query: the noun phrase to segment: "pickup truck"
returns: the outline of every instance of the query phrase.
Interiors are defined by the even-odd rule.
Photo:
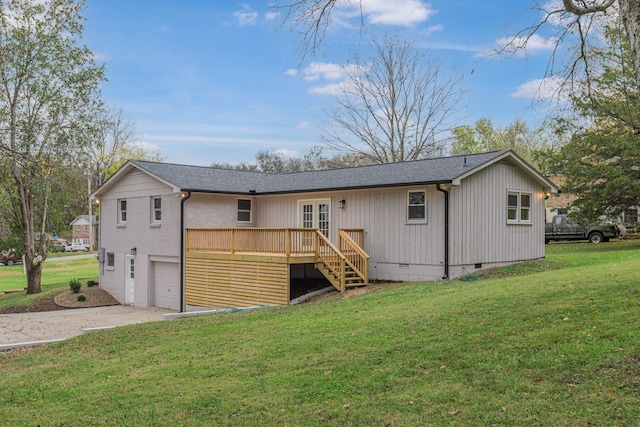
[[[552,222],[545,225],[545,243],[556,240],[587,240],[592,243],[608,242],[610,238],[617,238],[620,234],[619,228],[615,225],[581,225],[572,221],[566,214],[554,215]]]

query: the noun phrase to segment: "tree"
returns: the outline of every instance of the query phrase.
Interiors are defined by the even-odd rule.
[[[578,34],[580,46],[574,50],[577,54],[572,59],[568,70],[570,74],[577,71],[578,63],[588,64],[590,56],[586,47],[594,21],[607,13],[611,15],[617,13],[629,41],[636,86],[640,91],[640,2],[636,0],[564,0],[560,3],[551,1],[539,6],[537,0],[532,0],[538,10],[543,11],[543,19],[531,27],[524,30],[512,39],[512,47],[520,48],[525,47],[528,39],[541,29],[545,24],[561,22],[556,39],[560,43],[570,34]],[[362,12],[363,0],[356,0],[344,3],[337,0],[289,0],[276,7],[286,10],[285,19],[300,35],[303,55],[315,54],[323,45],[326,33],[332,21],[331,17],[340,6],[358,4]],[[361,11],[361,28],[364,28],[364,20]]]
[[[322,137],[328,147],[339,152],[349,153],[369,159],[372,163],[387,163],[431,157],[441,153],[443,146],[443,135],[451,129],[457,113],[461,108],[464,92],[459,87],[460,78],[442,69],[442,64],[428,57],[426,53],[415,48],[408,42],[387,36],[380,42],[375,42],[374,54],[365,61],[356,55],[353,65],[345,68],[347,81],[333,98],[337,106],[329,115],[330,121],[327,131]]]
[[[11,0],[0,2],[0,151],[13,183],[11,190],[16,202],[16,223],[24,245],[28,295],[40,292],[42,261],[46,256],[47,233],[46,229],[53,182],[64,166],[73,164],[75,157],[86,143],[79,130],[90,120],[91,107],[97,101],[99,84],[105,71],[95,64],[92,52],[87,47],[77,44],[82,34],[81,13],[84,6],[83,1],[65,0],[36,1],[32,0]]]
[[[640,92],[635,85],[635,77],[632,64],[633,56],[625,35],[620,29],[609,27],[604,31],[608,46],[595,52],[593,59],[602,72],[597,76],[593,76],[590,92],[571,98],[577,115],[583,120],[560,120],[561,127],[570,133],[569,141],[552,158],[556,173],[566,176],[564,191],[578,196],[572,206],[579,208],[577,214],[587,219],[596,219],[600,216],[616,216],[629,207],[640,203],[640,136],[637,131],[640,127]]]
[[[453,129],[452,154],[458,155],[500,150],[511,150],[536,168],[541,169],[538,154],[549,147],[542,130],[530,130],[525,122],[519,119],[514,120],[514,122],[504,128],[495,127],[489,118],[481,118],[473,126],[465,125]]]
[[[635,77],[635,83],[640,92],[640,3],[636,0],[562,0],[564,10],[576,16],[574,23],[582,35],[581,17],[585,16],[604,13],[612,9],[617,5],[619,9],[619,17],[626,33],[632,60],[631,64]],[[584,38],[581,38],[583,42],[584,46]],[[582,58],[587,61],[587,57]]]
[[[302,158],[294,157],[286,157],[282,152],[276,151],[271,152],[267,151],[260,151],[255,155],[257,164],[244,163],[244,162],[234,165],[227,163],[215,163],[210,166],[213,168],[243,170],[244,171],[259,171],[269,173],[285,173],[353,167],[371,164],[370,160],[351,154],[335,154],[329,157],[324,155],[322,147],[316,146],[310,149]]]

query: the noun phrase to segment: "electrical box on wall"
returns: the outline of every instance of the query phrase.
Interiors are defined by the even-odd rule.
[[[105,260],[105,248],[100,248],[96,254],[96,259],[97,257],[98,262],[103,263]]]

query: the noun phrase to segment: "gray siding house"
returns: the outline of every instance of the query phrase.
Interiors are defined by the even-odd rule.
[[[371,280],[427,281],[446,280],[483,269],[544,257],[545,198],[558,188],[510,150],[486,153],[334,170],[281,174],[271,174],[130,160],[91,196],[100,205],[100,285],[121,302],[143,307],[158,306],[183,311],[187,307],[242,306],[289,302],[290,282],[296,275],[321,270],[332,261],[320,261],[316,253],[330,246],[337,263],[332,264],[336,278],[340,259],[362,279],[353,283],[364,284]],[[331,281],[342,291],[350,279]],[[316,234],[304,234],[304,230],[314,230]],[[348,256],[355,254],[362,262]]]

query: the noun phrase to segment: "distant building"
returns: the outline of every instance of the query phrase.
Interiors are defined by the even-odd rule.
[[[72,243],[77,243],[90,246],[90,250],[94,250],[96,243],[96,217],[92,216],[90,221],[89,215],[81,215],[69,224],[72,228]]]

